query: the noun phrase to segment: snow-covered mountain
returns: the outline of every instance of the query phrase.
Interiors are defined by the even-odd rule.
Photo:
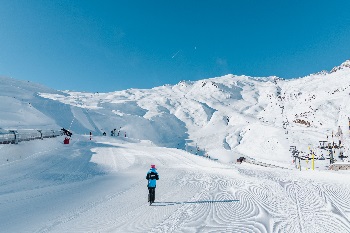
[[[344,154],[349,155],[348,117],[350,110],[347,104],[350,91],[350,69],[347,61],[331,72],[322,72],[302,78],[286,80],[275,77],[256,78],[230,75],[193,82],[183,81],[173,86],[168,85],[147,90],[132,89],[110,93],[89,93],[53,90],[40,85],[4,77],[0,78],[0,135],[10,129],[70,129],[74,133],[68,145],[63,144],[64,136],[21,142],[17,144],[0,144],[0,232],[284,232],[288,233],[311,232],[325,233],[332,232],[350,232],[350,201],[349,171],[325,171],[330,160],[315,160],[315,171],[305,159],[296,170],[288,147],[295,146],[303,154],[309,153],[311,147],[318,156],[317,146],[319,140],[338,141],[337,133],[341,127],[344,134],[342,141],[345,147]],[[151,164],[155,164],[161,177],[157,182],[156,202],[148,206],[145,175]],[[263,165],[270,164],[266,167],[245,163],[240,164],[230,163],[240,156],[251,158]],[[119,136],[110,136],[110,131],[115,129]],[[195,155],[207,153],[211,159]],[[89,132],[94,133],[90,139]]]
[[[167,85],[150,89],[133,89],[108,93],[89,93],[51,90],[42,86],[12,79],[1,78],[1,105],[0,127],[61,127],[70,128],[73,132],[84,134],[91,132],[95,135],[101,135],[105,132],[109,135],[111,130],[116,129],[131,138],[151,141],[157,145],[184,149],[201,154],[205,153],[222,161],[232,162],[242,155],[264,160],[290,161],[289,146],[294,145],[303,151],[310,146],[317,146],[319,140],[324,140],[341,126],[347,137],[348,119],[350,112],[350,106],[347,104],[350,92],[350,61],[346,61],[328,73],[324,72],[297,79],[286,80],[276,77],[257,78],[231,75],[197,81],[182,81],[175,85]],[[19,112],[8,111],[8,106],[18,105]]]

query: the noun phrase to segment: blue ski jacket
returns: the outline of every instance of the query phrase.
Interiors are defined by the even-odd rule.
[[[148,180],[148,184],[147,187],[152,188],[156,188],[156,180],[160,179],[159,178],[159,175],[155,168],[151,168],[147,173],[146,178]]]

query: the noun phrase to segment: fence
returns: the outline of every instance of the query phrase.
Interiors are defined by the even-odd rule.
[[[245,157],[244,162],[252,164],[261,166],[265,167],[278,168],[291,170],[288,168],[284,167],[271,164],[261,162],[251,158],[246,158]]]
[[[63,134],[61,130],[44,130],[30,129],[10,130],[6,130],[0,129],[0,144],[17,144],[18,142],[25,141],[40,139],[57,137]]]

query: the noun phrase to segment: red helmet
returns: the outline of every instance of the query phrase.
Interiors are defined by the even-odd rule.
[[[151,165],[151,168],[155,168],[155,165]]]

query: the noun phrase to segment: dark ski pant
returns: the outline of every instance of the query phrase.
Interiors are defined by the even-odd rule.
[[[149,191],[150,201],[154,202],[155,198],[155,189],[156,188],[148,187]]]

